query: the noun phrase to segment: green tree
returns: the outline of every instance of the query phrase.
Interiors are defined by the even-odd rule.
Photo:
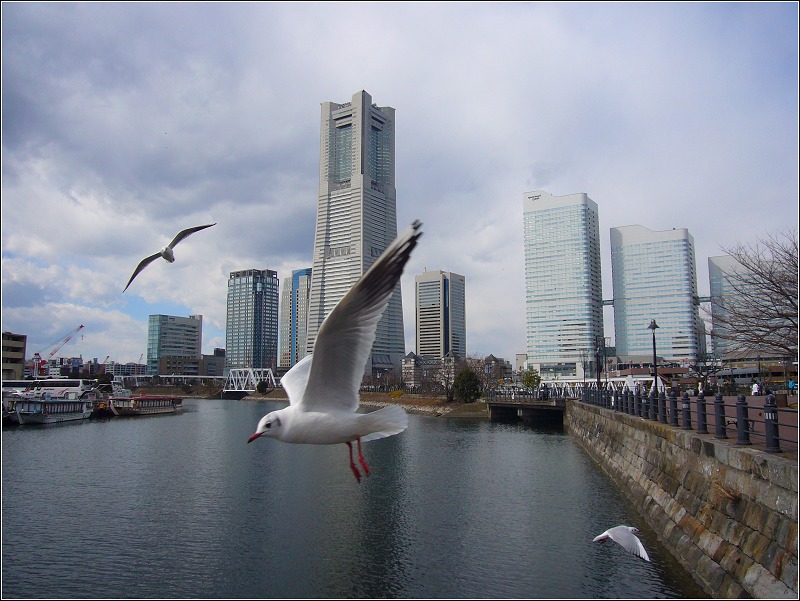
[[[541,377],[537,369],[531,369],[522,373],[522,383],[525,388],[533,389],[537,389],[541,383]]]
[[[480,393],[481,383],[474,371],[468,368],[464,368],[459,371],[455,378],[453,385],[453,395],[456,400],[466,403],[472,403],[480,397]]]

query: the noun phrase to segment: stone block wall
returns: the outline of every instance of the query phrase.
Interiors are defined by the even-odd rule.
[[[568,401],[564,422],[566,429],[629,496],[668,549],[713,597],[736,598],[749,595],[755,598],[798,598],[798,460],[734,444],[705,435],[574,401]]]

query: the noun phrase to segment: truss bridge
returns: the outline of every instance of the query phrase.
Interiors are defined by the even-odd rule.
[[[277,385],[271,368],[241,368],[230,370],[222,392],[222,398],[233,399],[240,399],[247,395],[256,391],[257,387],[260,382],[265,382],[269,388],[275,388]]]

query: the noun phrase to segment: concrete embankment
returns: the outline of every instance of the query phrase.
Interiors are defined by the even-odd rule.
[[[630,498],[670,551],[711,595],[722,598],[737,598],[749,595],[755,598],[798,598],[798,467],[796,457],[784,457],[655,422],[568,400],[564,426]]]

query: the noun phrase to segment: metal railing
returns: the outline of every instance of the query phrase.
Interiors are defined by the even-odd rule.
[[[798,451],[798,426],[796,409],[778,408],[774,394],[767,395],[763,407],[750,407],[744,394],[738,396],[735,404],[726,403],[719,392],[710,403],[701,392],[692,400],[686,391],[679,400],[676,392],[644,395],[640,392],[584,389],[582,402],[688,430],[695,430],[699,433],[708,434],[712,431],[715,438],[723,440],[735,435],[737,445],[757,445],[770,453],[780,453],[785,450]],[[751,410],[759,411],[759,415],[751,416]]]

